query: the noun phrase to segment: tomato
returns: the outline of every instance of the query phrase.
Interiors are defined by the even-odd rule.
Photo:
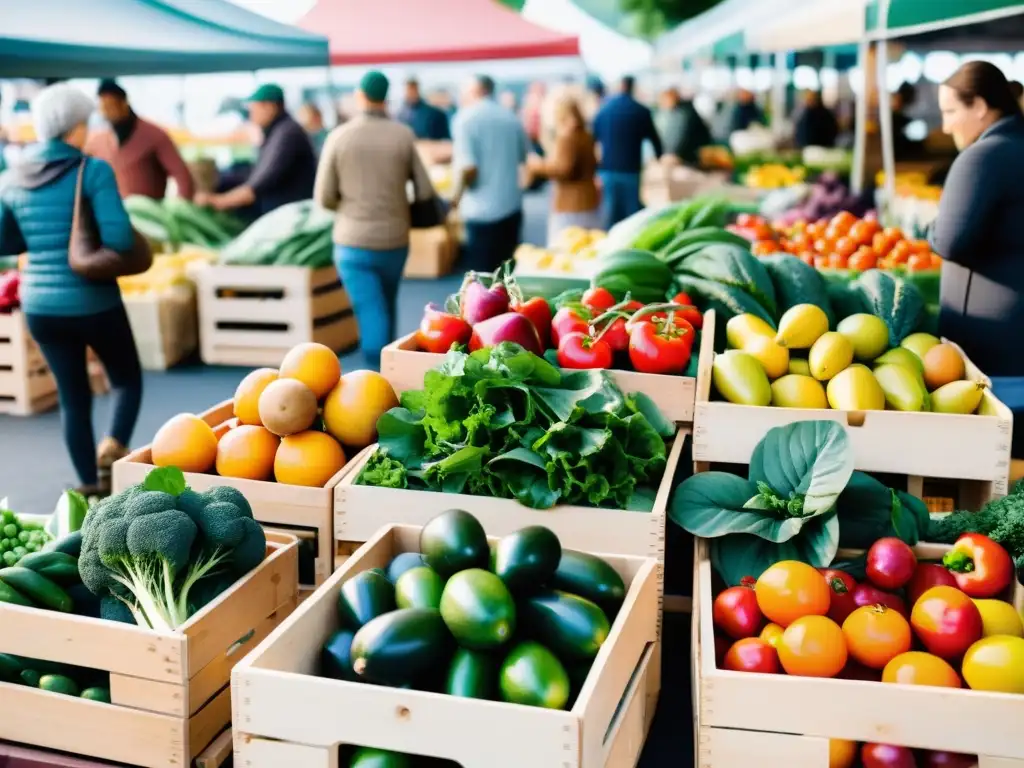
[[[904,241],[905,239],[905,235],[901,229],[897,227],[887,227],[882,230],[886,236],[895,242]]]
[[[878,226],[876,222],[862,220],[855,223],[851,228],[848,234],[849,238],[859,245],[866,245],[871,243]]]
[[[992,599],[974,599],[973,601],[981,614],[983,627],[983,638],[998,635],[1006,635],[1020,637],[1024,637],[1024,628],[1021,617],[1014,606],[1006,602]]]
[[[828,262],[830,267],[836,269],[846,269],[848,266],[848,257],[833,251],[829,256]]]
[[[563,307],[556,312],[552,321],[551,328],[552,343],[557,347],[562,336],[572,333],[580,333],[587,334],[589,330],[589,318],[575,309],[568,307]]]
[[[777,650],[764,641],[758,638],[748,637],[736,641],[729,649],[725,655],[722,667],[728,670],[746,672],[757,672],[773,674],[779,673],[779,660]]]
[[[848,237],[843,236],[836,241],[835,248],[835,253],[843,257],[849,258],[856,250],[858,246],[853,240]]]
[[[833,244],[831,241],[824,238],[819,238],[813,242],[813,250],[820,255],[826,256],[833,251]]]
[[[933,563],[919,563],[916,568],[910,581],[905,585],[908,603],[913,606],[924,592],[934,586],[948,586],[956,588],[957,584],[952,574],[943,566]]]
[[[773,240],[759,240],[754,242],[751,248],[751,253],[756,256],[761,256],[770,255],[779,252],[780,249],[778,244]]]
[[[905,617],[909,615],[903,599],[897,595],[883,591],[869,584],[861,583],[854,589],[853,600],[858,607],[874,605],[883,605],[896,611]]]
[[[759,607],[768,620],[785,628],[801,617],[813,615],[824,616],[829,611],[831,591],[822,574],[809,565],[798,561],[782,561],[769,567],[756,582],[755,590]]]
[[[959,588],[969,596],[975,598],[988,598],[995,597],[1006,589],[1013,578],[1014,570],[1013,562],[1006,550],[987,536],[976,533],[966,533],[959,537],[951,549],[943,558],[943,563],[953,574]]]
[[[830,261],[828,257],[820,254],[814,257],[813,262],[813,266],[818,269],[824,269],[830,267]]]
[[[907,263],[911,254],[911,245],[905,240],[896,243],[889,252],[889,257],[894,264],[902,265]]]
[[[853,577],[843,571],[832,569],[819,569],[830,589],[830,606],[827,614],[829,618],[841,625],[844,620],[858,607],[853,599],[853,592],[857,585]]]
[[[628,349],[629,337],[626,327],[626,319],[622,317],[615,317],[609,322],[605,323],[603,329],[599,330],[594,326],[590,326],[590,335],[598,337],[609,345],[613,352],[624,352]]]
[[[784,631],[782,627],[777,624],[769,623],[762,630],[759,637],[773,647],[777,649],[781,641]]]
[[[845,234],[850,231],[853,225],[857,223],[857,217],[848,211],[841,211],[834,216],[828,224],[832,229],[841,234]]]
[[[993,636],[979,641],[970,646],[963,658],[962,671],[967,686],[974,690],[1020,694],[1024,694],[1024,638],[1008,636]]]
[[[848,653],[842,630],[836,623],[824,616],[818,615],[808,615],[794,621],[785,631],[778,649],[779,659],[787,674],[793,675],[817,677],[834,677],[842,671],[847,661]]]
[[[813,251],[809,250],[805,250],[798,254],[798,258],[809,266],[814,266],[816,256]]]
[[[861,761],[864,768],[916,768],[916,763],[913,752],[910,748],[892,745],[866,743],[861,748]]]
[[[613,352],[608,343],[603,340],[595,339],[586,333],[574,332],[562,336],[558,346],[557,355],[558,364],[563,368],[572,369],[606,369],[611,367],[613,360]]]
[[[851,256],[848,262],[849,268],[860,271],[864,271],[875,268],[878,257],[874,250],[868,247],[862,246]]]
[[[668,319],[651,322],[639,322],[629,332],[629,355],[633,368],[640,373],[665,374],[680,374],[685,372],[690,360],[695,334],[693,327],[681,317],[674,317],[670,326]]]
[[[751,585],[742,585],[727,588],[715,598],[713,605],[713,624],[734,639],[748,638],[756,636],[764,622],[764,618],[758,606],[756,595]]]
[[[685,309],[675,311],[675,315],[681,317],[689,322],[695,330],[703,328],[703,314],[697,309],[689,295],[684,292],[680,292],[672,298],[671,303],[682,307]]]
[[[581,302],[585,307],[598,313],[604,312],[612,307],[617,303],[612,293],[603,287],[592,287],[584,292],[582,297]]]
[[[927,271],[932,269],[932,260],[930,254],[914,253],[909,258],[907,264],[908,271],[913,272]]]
[[[943,751],[925,751],[920,754],[919,761],[919,768],[978,768],[979,763],[977,756]]]
[[[946,586],[936,586],[926,591],[913,606],[911,617],[911,625],[917,636],[928,651],[947,660],[957,658],[982,637],[983,625],[979,610],[967,595],[956,589]]]
[[[425,307],[424,314],[416,334],[417,347],[425,352],[438,353],[447,353],[454,344],[466,344],[472,334],[472,327],[468,322],[458,315],[446,312],[440,306],[431,303]]]
[[[884,606],[878,605],[858,608],[843,622],[842,629],[850,656],[861,664],[874,669],[882,669],[895,657],[910,650],[912,642],[911,628],[906,619],[897,612]]]
[[[547,300],[542,297],[534,297],[522,302],[514,301],[512,305],[512,310],[527,317],[535,327],[543,349],[549,348],[552,319],[551,308]]]
[[[762,220],[758,216],[748,213],[739,213],[736,218],[736,225],[745,228],[757,225]]]
[[[901,539],[894,537],[886,537],[875,542],[867,551],[866,576],[870,582],[884,590],[895,590],[904,586],[913,576],[917,563],[913,550]]]
[[[882,672],[882,682],[912,685],[957,688],[961,687],[960,677],[949,663],[935,655],[918,651],[909,651],[898,655],[886,664]]]
[[[857,742],[838,739],[830,739],[829,744],[829,763],[828,768],[851,768],[856,760],[858,748]]]

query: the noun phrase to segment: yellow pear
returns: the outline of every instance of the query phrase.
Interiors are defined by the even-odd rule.
[[[733,317],[726,323],[726,337],[729,347],[737,349],[745,349],[749,341],[756,337],[763,336],[770,338],[774,338],[776,331],[766,322],[755,315],[744,313]]]
[[[714,387],[724,399],[732,403],[746,405],[767,406],[771,401],[771,389],[767,376],[761,363],[751,355],[738,350],[730,350],[715,356],[712,370]]]
[[[872,410],[884,410],[886,401],[884,392],[878,382],[867,367],[858,364],[850,366],[839,373],[829,381],[826,390],[828,402],[832,409],[849,411]]]
[[[772,406],[788,408],[823,409],[828,407],[825,390],[821,383],[810,376],[795,374],[788,374],[778,379],[771,384]]]
[[[816,340],[810,350],[808,359],[811,375],[821,381],[827,381],[849,366],[853,362],[854,348],[848,338],[839,332],[826,332]]]
[[[776,344],[772,337],[759,335],[749,338],[742,349],[755,358],[761,363],[769,379],[774,380],[787,373],[789,365],[789,353],[787,349]]]
[[[815,341],[828,331],[828,319],[824,311],[815,304],[800,304],[792,307],[784,313],[779,322],[778,332],[775,339],[777,343],[790,349],[809,349]]]
[[[981,403],[984,394],[985,384],[969,380],[960,380],[951,382],[940,387],[931,393],[931,400],[932,410],[937,413],[954,414],[960,414],[964,415],[973,413]]]
[[[797,358],[791,358],[789,359],[788,373],[806,376],[811,376],[811,373],[809,363],[807,359]]]
[[[886,402],[891,409],[902,411],[911,411],[915,412],[924,410],[925,400],[927,392],[913,371],[907,366],[895,364],[886,364],[878,367],[874,370],[874,375],[885,395]]]
[[[864,313],[858,313],[847,317],[838,324],[837,331],[846,337],[853,345],[854,355],[857,360],[867,362],[872,361],[888,349],[889,343],[889,330],[885,322],[875,315]]]
[[[900,346],[911,351],[922,361],[929,350],[940,343],[939,339],[933,335],[928,333],[920,332],[909,335],[900,342]]]

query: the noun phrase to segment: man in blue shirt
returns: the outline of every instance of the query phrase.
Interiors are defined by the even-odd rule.
[[[620,93],[607,100],[597,113],[594,122],[594,137],[600,148],[599,176],[602,182],[602,190],[607,228],[641,210],[640,191],[640,178],[642,167],[642,151],[644,142],[649,141],[658,157],[662,156],[662,146],[650,110],[633,97],[635,82],[632,76],[622,78]]]
[[[417,139],[439,141],[447,141],[451,139],[448,118],[443,111],[423,100],[420,91],[418,82],[414,77],[406,81],[405,98],[398,115],[399,120],[404,123],[412,129]]]
[[[528,154],[528,139],[520,121],[512,112],[498,104],[494,97],[495,82],[487,76],[478,76],[471,81],[464,91],[462,105],[452,121],[453,147],[453,163],[456,169],[457,188],[451,206],[458,209],[466,227],[467,240],[464,257],[467,269],[490,272],[503,262],[511,258],[520,241],[522,222],[522,192],[519,174]]]

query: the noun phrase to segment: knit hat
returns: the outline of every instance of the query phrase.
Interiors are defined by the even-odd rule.
[[[359,90],[363,93],[367,100],[373,103],[382,103],[386,101],[389,87],[389,82],[386,76],[378,70],[371,70],[364,75],[360,81]]]
[[[59,83],[44,88],[33,100],[31,106],[32,121],[38,141],[47,141],[62,137],[78,125],[83,123],[87,123],[94,109],[93,100],[76,87],[67,83]]]

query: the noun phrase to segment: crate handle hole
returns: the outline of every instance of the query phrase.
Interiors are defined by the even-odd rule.
[[[226,653],[226,657],[230,657],[237,652],[251,640],[255,635],[255,629],[253,629],[237,640],[229,647]]]
[[[400,706],[396,708],[396,715],[399,720],[408,720],[411,716],[411,712],[409,708],[405,706]]]
[[[846,420],[847,426],[857,428],[861,427],[865,424],[866,416],[866,412],[862,411],[850,411],[846,413]]]

